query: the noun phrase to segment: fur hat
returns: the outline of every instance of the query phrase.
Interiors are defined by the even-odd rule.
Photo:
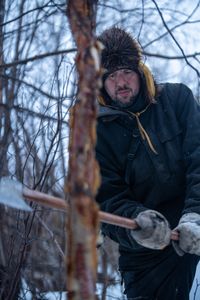
[[[112,27],[104,31],[97,39],[103,44],[103,49],[101,55],[101,65],[104,70],[103,80],[103,84],[108,75],[116,71],[124,68],[133,70],[140,75],[141,83],[141,87],[146,98],[148,102],[154,102],[155,92],[155,86],[153,77],[151,73],[147,67],[142,61],[142,51],[140,46],[138,42],[128,33],[122,29],[116,27]],[[102,97],[100,97],[100,101],[102,104],[106,104],[106,97],[108,100],[108,96],[103,86],[102,91]]]

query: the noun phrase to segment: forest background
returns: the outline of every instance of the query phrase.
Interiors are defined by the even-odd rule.
[[[77,80],[75,75],[74,60],[76,53],[76,46],[73,41],[66,13],[67,1],[55,0],[0,0],[0,177],[10,177],[24,184],[24,186],[57,196],[64,197],[64,184],[68,168],[69,110],[75,99]],[[167,0],[161,1],[148,0],[144,1],[99,0],[97,10],[96,35],[113,24],[128,30],[140,43],[143,49],[143,59],[151,69],[157,82],[182,82],[190,87],[198,102],[200,90],[200,1],[177,0],[171,1]],[[66,239],[65,228],[66,214],[55,209],[45,208],[32,203],[33,213],[27,213],[1,205],[0,210],[0,299],[7,295],[12,299],[61,299],[62,293],[66,288],[66,272],[64,263]],[[98,250],[99,256],[98,279],[97,277],[99,299],[123,299],[123,294],[117,269],[115,248],[110,245],[106,252],[104,246]],[[190,299],[198,299],[198,275]],[[46,295],[51,290],[51,296]]]

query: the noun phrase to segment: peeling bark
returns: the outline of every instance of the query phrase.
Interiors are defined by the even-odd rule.
[[[79,78],[78,87],[77,102],[71,111],[70,122],[69,165],[69,172],[67,180],[67,192],[70,198],[70,207],[68,225],[68,242],[67,247],[68,251],[67,272],[67,281],[68,299],[72,300],[88,300],[96,299],[95,290],[97,260],[96,241],[98,229],[98,208],[95,199],[96,192],[99,185],[99,170],[98,165],[95,159],[96,127],[96,119],[97,109],[96,100],[101,81],[101,73],[99,61],[100,45],[96,41],[93,33],[95,25],[95,17],[97,1],[71,0],[68,3],[68,8],[67,12],[71,28],[72,33],[76,42],[78,51],[76,59],[76,65]]]

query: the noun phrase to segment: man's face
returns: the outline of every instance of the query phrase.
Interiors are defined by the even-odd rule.
[[[129,69],[121,69],[119,70],[114,72],[109,75],[106,79],[104,84],[105,88],[106,91],[113,101],[115,101],[124,105],[130,104],[137,95],[139,92],[140,86],[140,82],[139,75],[135,72]]]

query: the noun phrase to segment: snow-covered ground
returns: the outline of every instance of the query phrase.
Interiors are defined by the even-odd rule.
[[[197,267],[196,273],[192,288],[190,294],[190,300],[199,300],[200,298],[200,262]]]
[[[200,262],[197,267],[196,274],[193,284],[190,294],[190,300],[199,300],[200,298]],[[119,285],[111,286],[107,288],[107,300],[115,299],[122,300],[122,288],[120,284]],[[42,299],[45,300],[67,300],[67,294],[63,292],[64,293],[56,292],[50,292],[42,295]],[[28,291],[28,288],[25,282],[23,282],[23,291],[20,295],[20,299],[27,300],[32,300],[32,296],[31,292]],[[101,294],[101,285],[97,286],[97,294]]]

